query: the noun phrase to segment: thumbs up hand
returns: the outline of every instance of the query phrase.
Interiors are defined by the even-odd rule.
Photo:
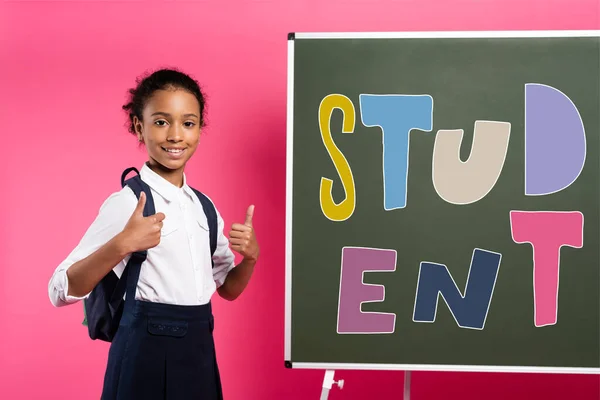
[[[252,205],[247,209],[245,221],[243,224],[238,223],[234,223],[230,232],[229,233],[229,241],[233,250],[234,250],[243,256],[245,260],[256,261],[259,255],[259,247],[255,235],[252,222],[254,211],[254,205]]]
[[[138,251],[143,251],[156,246],[160,243],[161,231],[165,214],[160,212],[148,217],[144,217],[143,212],[146,201],[146,196],[144,192],[141,192],[139,200],[131,216],[122,232],[124,238],[131,253]]]

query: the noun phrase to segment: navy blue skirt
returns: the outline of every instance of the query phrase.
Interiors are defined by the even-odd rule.
[[[211,304],[196,306],[178,306],[140,301],[136,300],[132,306],[131,312],[124,312],[116,335],[111,344],[103,388],[102,400],[193,400],[219,400],[223,399],[219,372],[216,360],[213,332],[214,322]]]

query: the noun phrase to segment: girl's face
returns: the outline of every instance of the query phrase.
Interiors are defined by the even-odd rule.
[[[149,157],[149,166],[166,179],[179,187],[182,182],[182,175],[185,165],[194,153],[198,145],[200,136],[200,104],[194,95],[183,89],[157,90],[148,101],[143,111],[142,122],[134,117],[134,124],[138,138],[145,144]]]

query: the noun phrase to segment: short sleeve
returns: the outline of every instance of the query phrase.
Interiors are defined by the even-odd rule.
[[[214,263],[213,274],[213,278],[216,284],[217,288],[221,286],[224,283],[228,273],[235,267],[235,257],[229,245],[229,241],[224,233],[224,221],[215,206],[217,217],[217,226],[218,230],[217,235],[217,244],[215,252],[212,259]]]
[[[123,230],[137,203],[135,195],[128,186],[120,191],[112,194],[102,204],[96,217],[83,236],[78,244],[66,258],[56,268],[48,284],[48,290],[51,303],[56,307],[71,304],[87,298],[89,294],[82,297],[68,296],[68,281],[66,272],[71,265],[87,257],[109,241]],[[123,270],[124,265],[118,265],[115,269]]]

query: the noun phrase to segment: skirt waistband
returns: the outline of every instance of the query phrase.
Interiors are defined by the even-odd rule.
[[[191,306],[183,305],[175,305],[136,300],[135,301],[132,308],[133,317],[142,315],[157,318],[174,318],[184,320],[203,320],[207,321],[213,318],[211,302],[203,305],[195,305]]]

